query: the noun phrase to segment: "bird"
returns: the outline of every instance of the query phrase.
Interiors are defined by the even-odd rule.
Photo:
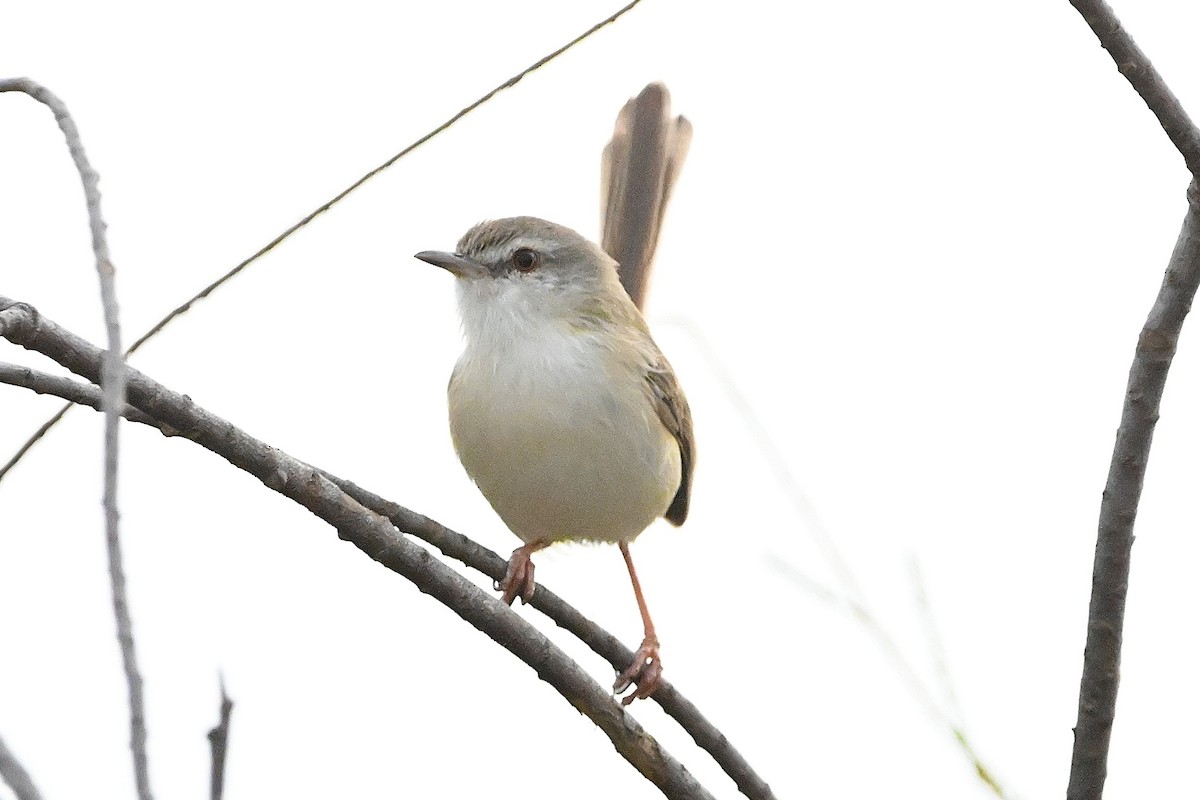
[[[507,527],[524,543],[513,551],[497,588],[504,603],[529,602],[535,590],[533,554],[553,544],[568,541],[617,543],[624,558],[643,623],[644,637],[630,666],[618,675],[613,688],[624,704],[650,696],[662,684],[660,646],[628,545],[660,516],[678,527],[687,519],[695,461],[695,445],[690,407],[674,371],[652,337],[644,317],[620,283],[617,262],[599,246],[570,228],[534,217],[522,216],[480,222],[463,235],[453,252],[423,251],[414,257],[453,273],[465,344],[447,387],[451,439],[464,469]]]

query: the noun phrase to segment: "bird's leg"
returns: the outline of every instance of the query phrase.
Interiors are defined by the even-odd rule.
[[[531,560],[531,554],[547,546],[547,542],[534,541],[514,550],[509,560],[504,578],[494,587],[502,593],[501,601],[510,606],[519,595],[524,603],[529,603],[535,590],[534,573],[534,565]]]
[[[648,697],[661,686],[662,665],[659,655],[659,644],[652,621],[641,589],[639,580],[626,542],[620,542],[619,546],[629,571],[635,595],[643,621],[645,634],[642,642],[635,654],[632,664],[618,676],[614,684],[614,693],[619,695],[635,683],[637,689],[622,699],[622,705],[627,706],[635,699]]]

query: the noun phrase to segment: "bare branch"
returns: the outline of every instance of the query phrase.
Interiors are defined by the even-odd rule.
[[[1182,156],[1193,178],[1187,192],[1188,209],[1161,288],[1138,340],[1100,512],[1078,712],[1067,795],[1069,800],[1097,800],[1102,796],[1119,684],[1120,660],[1134,526],[1166,378],[1175,353],[1181,329],[1200,281],[1200,133],[1176,98],[1104,0],[1070,0],[1158,120]]]
[[[425,516],[397,504],[323,470],[317,469],[318,473],[365,507],[387,518],[400,530],[428,542],[445,554],[498,581],[505,574],[506,560],[491,550]],[[707,720],[695,705],[665,681],[652,697],[735,782],[742,793],[752,800],[773,800],[774,796],[768,784],[759,776],[723,733]],[[539,585],[530,605],[581,640],[619,672],[633,659],[633,653],[609,633],[584,616],[543,584]],[[24,387],[70,399],[79,404],[98,409],[100,405],[99,393],[95,387],[52,376],[24,367],[0,364],[0,382]],[[168,436],[188,435],[147,415],[131,406],[127,406],[126,418],[158,429]]]
[[[1068,799],[1100,798],[1106,776],[1108,750],[1115,713],[1124,617],[1134,525],[1164,387],[1183,323],[1200,282],[1200,189],[1194,181],[1188,190],[1188,210],[1161,287],[1138,341],[1100,511],[1084,662],[1068,793]]]
[[[141,800],[151,800],[142,679],[137,664],[135,643],[128,603],[119,531],[118,483],[119,467],[119,425],[125,401],[125,382],[114,268],[108,246],[99,190],[99,176],[91,166],[83,147],[77,127],[64,103],[48,89],[26,78],[0,81],[0,92],[12,91],[25,93],[50,109],[65,137],[71,156],[82,181],[99,281],[108,348],[104,356],[101,380],[105,418],[104,433],[104,481],[103,502],[110,583],[114,613],[129,697],[131,752],[138,794]],[[49,428],[43,425],[38,438]]]
[[[504,578],[507,561],[499,555],[435,521],[376,495],[348,481],[323,473],[330,480],[363,505],[391,520],[401,531],[414,535],[438,548],[441,552],[497,580]],[[773,800],[774,796],[769,786],[754,770],[723,733],[707,720],[697,707],[670,684],[664,681],[651,697],[704,749],[735,782],[742,793],[752,800]],[[610,663],[615,671],[620,672],[632,661],[634,654],[615,637],[587,618],[540,582],[529,604],[569,632]]]
[[[0,383],[26,388],[40,394],[55,396],[69,401],[68,406],[77,404],[89,406],[99,411],[103,409],[103,400],[101,392],[94,386],[80,383],[70,378],[52,375],[24,366],[0,362]],[[122,416],[131,421],[155,427],[161,427],[159,423],[126,403],[121,412]]]
[[[1200,177],[1200,134],[1179,101],[1104,0],[1070,0],[1115,62],[1119,71],[1129,82],[1158,120],[1177,150],[1182,154],[1188,169],[1194,177]]]
[[[17,800],[42,800],[42,796],[37,789],[28,773],[16,757],[9,749],[3,739],[0,737],[0,778],[13,792]]]
[[[446,566],[427,550],[403,537],[387,520],[362,506],[312,467],[244,433],[227,422],[196,406],[189,398],[169,390],[130,368],[127,373],[128,398],[131,405],[260,479],[268,487],[297,502],[337,529],[339,534],[376,561],[412,582],[526,663],[610,738],[618,752],[669,798],[711,798],[710,794],[601,687],[547,638],[501,602]],[[103,354],[91,344],[42,317],[31,307],[0,297],[0,336],[28,349],[38,351],[90,381],[99,381]]]
[[[228,697],[222,676],[220,680],[220,687],[221,699],[218,724],[208,732],[211,754],[211,769],[210,796],[211,800],[222,800],[225,774],[225,767],[232,710],[234,705],[232,700]]]

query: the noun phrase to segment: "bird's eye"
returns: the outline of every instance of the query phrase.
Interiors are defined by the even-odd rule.
[[[526,248],[520,248],[515,251],[511,259],[514,267],[521,272],[528,272],[534,269],[539,264],[540,260],[539,254],[534,250]]]

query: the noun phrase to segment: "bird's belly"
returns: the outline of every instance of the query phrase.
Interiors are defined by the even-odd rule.
[[[593,370],[542,370],[504,376],[475,374],[461,367],[451,387],[451,436],[464,467],[508,527],[524,542],[574,540],[631,541],[668,507],[681,481],[679,446],[664,427],[640,386],[624,387],[627,391],[612,392],[611,377]]]

